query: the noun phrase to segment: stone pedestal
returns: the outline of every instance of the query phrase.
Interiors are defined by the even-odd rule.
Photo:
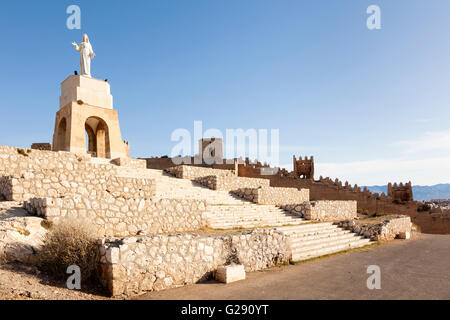
[[[110,86],[108,82],[101,80],[78,75],[72,75],[65,79],[61,84],[60,108],[62,108],[71,102],[81,101],[85,104],[109,109],[113,109],[113,98],[110,92]]]
[[[113,99],[110,93],[110,86],[107,82],[100,80],[78,75],[72,75],[61,83],[60,110],[56,113],[55,128],[53,138],[53,151],[67,151],[77,153],[89,153],[94,157],[110,158],[129,157],[128,143],[122,141],[117,111],[112,109],[112,103]]]

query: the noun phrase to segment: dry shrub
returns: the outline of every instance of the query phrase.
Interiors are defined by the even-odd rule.
[[[98,237],[97,233],[92,224],[85,220],[66,218],[52,225],[45,237],[43,241],[43,245],[39,253],[39,265],[40,269],[60,279],[65,279],[69,276],[66,272],[68,267],[72,265],[76,265],[80,267],[82,280],[90,282],[94,280],[95,272],[99,258],[97,241]]]

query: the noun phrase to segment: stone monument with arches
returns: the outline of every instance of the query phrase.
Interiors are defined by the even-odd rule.
[[[129,157],[129,148],[128,143],[122,140],[120,130],[117,110],[113,110],[113,98],[110,92],[110,87],[109,82],[93,78],[81,72],[81,75],[72,75],[65,79],[61,84],[60,108],[56,115],[53,139],[53,151],[67,151],[77,153],[83,153],[87,152],[95,157],[107,158],[112,159],[124,157]]]

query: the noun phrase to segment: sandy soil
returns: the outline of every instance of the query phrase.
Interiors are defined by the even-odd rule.
[[[56,281],[50,277],[41,273],[36,267],[16,263],[14,264],[9,263],[0,265],[0,300],[79,300],[108,299],[104,294],[103,290],[99,288],[91,288],[80,291],[67,289],[64,282]]]

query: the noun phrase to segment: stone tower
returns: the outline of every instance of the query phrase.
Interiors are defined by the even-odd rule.
[[[298,160],[297,160],[295,156],[294,154],[293,159],[293,171],[295,176],[304,179],[314,179],[314,159],[312,155],[310,158],[309,160],[307,156],[303,160],[301,156]]]
[[[204,138],[199,140],[199,150],[201,158],[203,163],[207,164],[220,163],[220,165],[223,161],[223,140],[220,138]]]
[[[129,157],[129,150],[128,143],[122,141],[117,111],[113,109],[113,98],[110,92],[110,86],[108,82],[101,80],[80,75],[72,75],[65,79],[61,84],[60,108],[56,115],[53,139],[53,151],[66,151],[78,153],[83,153],[87,152],[95,157],[110,158]]]
[[[393,186],[391,182],[388,185],[388,192],[387,196],[392,198],[392,200],[402,201],[406,202],[411,201],[413,201],[413,194],[411,181],[410,181],[404,185],[402,182],[398,186],[395,182]]]

